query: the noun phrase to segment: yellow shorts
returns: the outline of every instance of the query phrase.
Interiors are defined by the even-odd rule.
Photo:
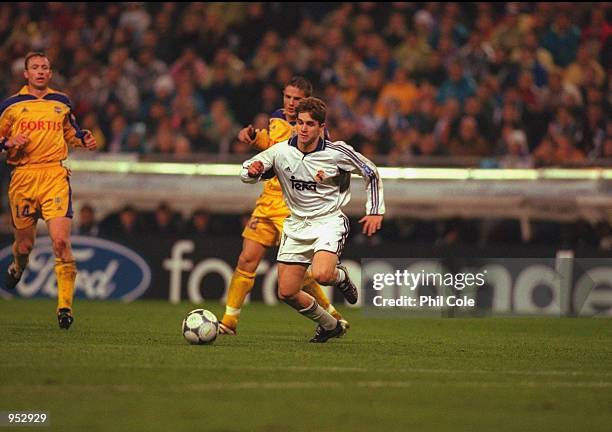
[[[243,231],[242,236],[247,239],[255,241],[265,246],[269,246],[278,245],[282,234],[284,220],[289,216],[290,212],[280,194],[276,195],[267,194],[264,192],[256,202],[256,206],[250,218]]]
[[[67,168],[58,163],[40,164],[30,166],[16,167],[11,173],[8,197],[11,210],[11,214],[14,227],[18,229],[25,229],[36,223],[38,218],[48,220],[57,217],[72,217],[72,204],[71,189],[69,179],[70,174]]]

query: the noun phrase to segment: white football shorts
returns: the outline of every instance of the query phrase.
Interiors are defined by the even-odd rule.
[[[348,218],[340,211],[333,214],[315,218],[300,218],[290,215],[285,221],[277,257],[277,261],[285,263],[294,263],[311,264],[315,253],[319,251],[327,251],[340,256],[350,229]]]

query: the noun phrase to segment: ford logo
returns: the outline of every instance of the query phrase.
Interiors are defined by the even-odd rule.
[[[78,270],[76,282],[75,297],[91,299],[119,299],[125,301],[132,301],[141,296],[149,287],[151,280],[151,271],[148,264],[138,254],[124,246],[110,241],[92,237],[78,236],[73,236],[71,243]],[[57,297],[57,287],[54,269],[55,261],[50,238],[44,237],[38,239],[30,256],[29,264],[14,292],[0,289],[0,295],[5,298],[10,298],[14,294],[24,297]],[[11,244],[0,251],[0,269],[6,269],[13,259]]]

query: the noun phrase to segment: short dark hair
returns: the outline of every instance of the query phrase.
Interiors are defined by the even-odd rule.
[[[308,97],[299,101],[297,108],[296,107],[297,114],[305,112],[309,113],[314,120],[321,124],[325,123],[326,115],[327,108],[325,103],[320,99],[313,97]]]
[[[310,81],[305,78],[301,76],[293,76],[289,81],[284,88],[290,86],[298,88],[304,92],[305,97],[310,97],[313,91],[313,87]]]
[[[40,51],[32,51],[27,53],[25,57],[24,64],[25,70],[29,69],[28,68],[28,63],[31,58],[35,57],[39,57],[48,58],[46,54],[44,52]]]

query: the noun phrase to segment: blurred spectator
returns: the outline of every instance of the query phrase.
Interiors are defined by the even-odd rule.
[[[109,152],[114,153],[120,152],[124,150],[125,146],[125,142],[129,131],[128,126],[127,120],[124,115],[119,114],[113,118],[111,122],[111,133],[109,139],[108,145],[106,148],[102,147],[101,148]]]
[[[356,126],[359,133],[367,138],[371,140],[378,140],[378,132],[383,123],[382,118],[377,115],[376,114],[373,109],[373,103],[371,99],[365,96],[359,98],[357,105],[354,111],[356,118]]]
[[[144,31],[148,29],[151,21],[151,17],[144,7],[144,3],[138,2],[128,2],[125,7],[125,9],[121,14],[119,18],[119,27],[126,28],[129,33],[133,35],[136,40],[140,40]]]
[[[612,135],[608,135],[603,142],[602,147],[601,145],[601,150],[597,151],[596,156],[601,158],[612,159]]]
[[[581,87],[586,84],[594,84],[597,86],[602,86],[606,78],[606,75],[601,65],[595,60],[595,56],[590,52],[590,48],[587,44],[583,44],[578,47],[575,61],[568,66],[565,73],[565,80],[578,87]]]
[[[556,15],[553,24],[543,36],[541,42],[543,47],[552,54],[554,61],[557,66],[566,67],[575,59],[580,39],[580,30],[572,23],[569,12],[563,11],[559,11]]]
[[[134,207],[130,205],[126,205],[116,213],[109,214],[100,224],[100,232],[102,236],[120,240],[136,236],[141,234],[144,232],[140,215]]]
[[[126,77],[121,74],[121,69],[116,66],[109,66],[104,73],[100,90],[96,95],[97,99],[97,106],[101,107],[111,102],[117,102],[128,116],[131,118],[136,115],[140,100],[138,89],[135,84]]]
[[[527,135],[521,130],[512,130],[504,136],[505,149],[502,153],[500,160],[500,168],[530,168],[533,166],[533,162],[529,152],[529,148],[527,142]]]
[[[379,117],[387,117],[391,106],[390,102],[395,100],[398,104],[399,112],[405,115],[411,112],[414,108],[415,103],[418,97],[418,88],[408,79],[406,70],[402,68],[398,68],[395,72],[392,81],[384,85],[379,94],[375,109],[376,113]]]
[[[502,16],[501,21],[497,26],[491,36],[491,42],[495,45],[500,47],[506,51],[509,52],[518,47],[522,41],[523,37],[523,30],[520,25],[518,4],[510,2],[506,4],[506,13]]]
[[[470,96],[466,101],[464,105],[464,113],[469,116],[474,117],[478,125],[478,129],[486,140],[490,142],[493,140],[493,133],[492,126],[491,122],[487,116],[483,111],[481,102],[479,98],[475,96]]]
[[[209,78],[209,69],[206,63],[197,53],[194,47],[190,46],[187,46],[182,49],[182,54],[171,66],[170,71],[170,75],[175,83],[184,82],[194,82],[202,86],[204,86]]]
[[[155,57],[154,48],[143,48],[137,55],[137,84],[141,95],[143,99],[148,99],[154,95],[154,87],[157,80],[168,73],[168,65],[160,59]]]
[[[554,138],[556,145],[555,160],[560,164],[568,164],[570,165],[574,163],[581,162],[585,159],[585,154],[580,150],[576,148],[573,138],[569,136],[559,134],[554,136]]]
[[[499,46],[495,47],[494,55],[490,65],[490,72],[494,77],[497,85],[502,89],[506,89],[515,85],[517,81],[520,68],[516,61],[511,59],[509,51]]]
[[[394,54],[398,62],[400,67],[410,72],[421,71],[428,68],[430,56],[432,55],[432,49],[425,37],[419,37],[415,32],[406,32],[403,39],[396,47]],[[437,59],[441,59],[439,55]]]
[[[176,93],[171,103],[171,117],[172,127],[176,130],[180,129],[184,124],[186,119],[198,116],[206,112],[204,100],[194,87],[192,82],[188,81],[181,81],[176,88]]]
[[[548,165],[553,165],[556,161],[556,149],[555,144],[552,138],[548,135],[543,138],[535,149],[533,153],[533,157],[535,161],[537,166]]]
[[[184,231],[184,235],[192,237],[204,237],[208,235],[210,231],[210,214],[206,209],[202,208],[198,208],[194,210],[189,221],[186,225]]]
[[[406,19],[405,15],[399,12],[392,12],[389,17],[387,24],[384,29],[382,34],[386,42],[391,48],[395,48],[403,41],[405,37],[408,33],[407,28]]]
[[[153,217],[149,231],[154,234],[162,236],[167,235],[178,235],[181,231],[181,215],[173,211],[173,210],[167,202],[160,202],[154,212]]]
[[[470,116],[465,116],[460,120],[459,132],[456,137],[451,138],[448,147],[450,155],[465,157],[482,157],[490,154],[489,147],[487,143],[479,132],[476,120]]]
[[[467,42],[458,52],[458,58],[465,67],[465,72],[474,79],[481,80],[489,74],[489,65],[494,56],[494,51],[492,46],[489,42],[485,40],[480,32],[476,31],[471,33]]]
[[[546,68],[539,60],[536,56],[536,53],[525,47],[519,50],[519,55],[518,59],[522,72],[528,75],[530,79],[537,88],[538,90],[546,85],[548,80],[548,72]]]
[[[434,51],[429,56],[425,66],[423,69],[415,71],[414,75],[417,82],[424,83],[422,82],[428,83],[437,89],[447,78],[447,71],[442,62],[442,58],[439,53]]]
[[[76,223],[74,227],[74,234],[79,235],[97,237],[99,234],[99,228],[97,222],[95,218],[95,213],[93,208],[90,204],[86,203],[81,206]]]
[[[228,110],[226,101],[222,99],[217,99],[212,103],[209,115],[205,117],[204,124],[204,129],[206,137],[212,144],[217,153],[224,155],[229,153],[232,140],[236,137],[241,128],[239,124],[234,120],[232,115]]]
[[[186,119],[185,118],[183,130],[185,138],[190,142],[191,147],[194,152],[214,152],[214,146],[204,133],[203,124],[203,120],[198,116],[193,116]]]
[[[192,148],[191,143],[187,137],[181,134],[178,134],[175,139],[173,151],[173,155],[178,159],[190,159],[189,157],[192,153]]]
[[[536,32],[531,30],[524,33],[520,47],[514,49],[511,53],[511,57],[512,61],[521,63],[521,58],[527,58],[531,65],[540,65],[537,67],[542,67],[546,72],[550,72],[555,67],[553,58],[549,51],[540,46]],[[542,84],[541,79],[535,78],[536,81],[540,87]],[[538,73],[542,73],[539,70]]]
[[[606,120],[602,107],[596,104],[589,104],[586,108],[585,117],[582,122],[582,138],[579,147],[590,156],[593,156],[599,153],[606,135],[606,122],[610,123],[610,119]]]
[[[454,98],[449,98],[440,109],[440,113],[434,128],[434,135],[437,141],[441,143],[444,147],[447,145],[452,135],[454,135],[459,123],[461,112],[459,101]]]
[[[583,30],[582,35],[582,40],[598,40],[603,45],[612,35],[612,25],[606,17],[606,4],[595,4],[591,10],[590,15],[589,22]]]
[[[557,111],[553,121],[549,123],[548,132],[554,137],[561,135],[569,137],[575,142],[579,142],[582,138],[582,131],[579,124],[570,110],[565,107],[560,107]]]
[[[424,133],[420,138],[417,143],[415,150],[415,154],[419,156],[429,157],[442,156],[446,156],[447,152],[443,149],[435,139],[434,135],[429,133]]]
[[[575,130],[568,133],[573,143],[590,155],[603,154],[601,125],[607,123],[611,37],[608,4],[506,3],[502,8],[490,3],[384,3],[330,3],[305,9],[279,3],[171,3],[149,4],[128,2],[91,5],[80,3],[45,3],[36,8],[26,3],[4,3],[0,8],[0,59],[7,67],[0,70],[0,90],[12,95],[22,86],[23,56],[31,49],[44,49],[55,65],[53,85],[69,88],[76,117],[86,115],[89,128],[106,139],[105,151],[147,153],[186,157],[193,152],[251,152],[234,142],[235,124],[251,124],[259,114],[273,112],[281,103],[280,87],[289,75],[304,74],[330,105],[328,127],[332,136],[355,135],[346,125],[352,123],[358,127],[356,146],[370,140],[379,152],[398,151],[402,154],[420,152],[413,138],[433,131],[438,150],[447,151],[450,138],[458,138],[459,119],[466,116],[476,119],[478,132],[489,144],[489,157],[500,151],[502,131],[524,130],[529,144],[537,147],[551,124],[568,134],[557,113],[566,107],[574,118]],[[223,109],[213,104],[223,99]]]
[[[258,80],[254,70],[248,66],[244,71],[240,84],[235,87],[233,98],[231,102],[238,122],[240,124],[249,124],[260,111],[260,99],[262,91],[262,83]]]
[[[170,155],[174,153],[175,142],[177,135],[173,128],[171,126],[170,122],[167,120],[161,123],[160,123],[155,134],[150,142],[148,146],[152,151],[152,153]]]
[[[543,89],[542,88],[541,97],[543,108],[549,111],[556,112],[558,108],[563,106],[572,107],[576,107],[582,105],[582,97],[577,87],[569,82],[564,81],[562,71],[558,68],[554,67],[550,72],[548,82],[548,86]]]
[[[476,91],[476,85],[474,81],[465,75],[462,65],[458,61],[453,61],[448,67],[448,79],[442,83],[437,96],[437,101],[441,103],[445,102],[449,98],[456,98],[461,104],[470,96],[474,95]]]

